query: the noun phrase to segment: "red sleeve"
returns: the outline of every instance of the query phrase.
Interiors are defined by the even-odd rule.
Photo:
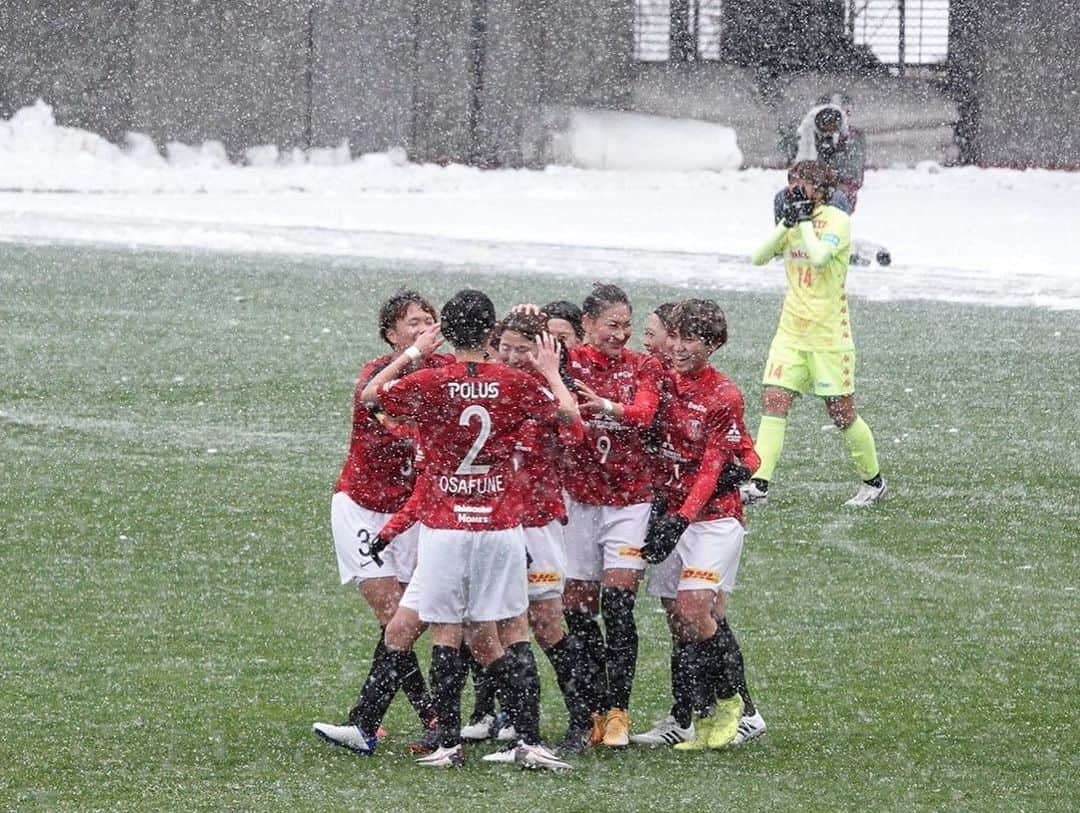
[[[730,459],[730,450],[721,437],[719,441],[710,437],[692,488],[682,506],[677,512],[688,520],[692,522],[711,499],[716,488],[719,476],[725,463]]]
[[[643,428],[650,426],[660,401],[660,381],[663,376],[663,369],[658,359],[651,357],[646,357],[637,374],[636,388],[633,402],[629,404],[623,404],[623,414],[621,420],[623,424],[636,425]]]
[[[424,391],[423,384],[430,376],[430,370],[420,370],[402,378],[389,381],[378,389],[377,393],[380,403],[387,414],[394,417],[403,416],[415,416],[422,410],[424,403]]]
[[[419,488],[415,488],[406,502],[383,526],[377,534],[385,540],[390,541],[410,528],[417,520],[417,510],[421,500]]]

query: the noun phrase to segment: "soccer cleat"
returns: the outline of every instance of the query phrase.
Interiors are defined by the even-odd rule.
[[[440,747],[431,753],[416,760],[416,764],[428,767],[453,768],[461,767],[464,763],[464,755],[461,743],[451,747]]]
[[[437,720],[433,720],[424,730],[420,736],[406,745],[407,751],[415,755],[425,755],[433,752],[439,747],[440,739],[440,733],[437,726]]]
[[[736,746],[745,743],[762,735],[766,732],[766,725],[759,711],[755,711],[754,715],[743,715],[740,719],[737,732],[731,744]]]
[[[614,748],[625,747],[629,745],[629,723],[628,712],[622,709],[614,708],[608,712],[602,741],[604,746]]]
[[[692,722],[688,728],[680,727],[674,717],[670,715],[655,723],[652,729],[642,734],[629,736],[631,743],[653,747],[688,742],[694,738],[695,730]]]
[[[511,724],[506,716],[502,714],[501,721],[499,716],[496,717],[496,721],[491,729],[495,732],[494,737],[497,741],[504,742],[512,742],[517,740],[518,736],[515,727]],[[503,724],[499,725],[500,721]]]
[[[855,495],[843,504],[846,506],[855,507],[868,507],[873,505],[877,502],[886,494],[887,488],[885,481],[881,478],[880,486],[874,486],[865,482],[861,483]]]
[[[462,739],[473,741],[482,741],[492,738],[492,727],[496,719],[494,715],[486,714],[477,720],[470,723],[462,728],[460,732]]]
[[[508,746],[495,751],[482,757],[482,761],[493,763],[503,763],[507,764],[516,762],[516,751],[522,743],[514,742]]]
[[[515,750],[515,761],[524,769],[540,769],[556,771],[572,770],[572,766],[568,763],[561,760],[544,746],[537,744],[533,745],[521,744]]]
[[[741,502],[745,505],[766,504],[768,499],[768,482],[758,479],[752,479],[739,487]]]
[[[363,756],[371,756],[375,751],[377,743],[377,737],[366,734],[359,725],[335,725],[323,723],[314,723],[313,732],[329,743],[343,747]]]
[[[591,726],[577,726],[572,724],[568,727],[563,739],[554,749],[555,753],[561,756],[582,754],[592,745],[591,738]]]
[[[738,727],[742,717],[743,707],[743,701],[740,695],[736,694],[730,698],[718,700],[712,720],[712,725],[708,736],[707,745],[709,749],[718,749],[726,747],[731,744],[738,732]]]
[[[694,737],[690,740],[684,742],[676,743],[673,748],[680,751],[699,751],[707,749],[709,735],[711,731],[714,718],[710,717],[700,717],[693,723],[694,733]]]
[[[607,714],[595,712],[591,716],[591,720],[592,726],[589,737],[589,745],[592,746],[598,745],[603,741],[606,724]]]

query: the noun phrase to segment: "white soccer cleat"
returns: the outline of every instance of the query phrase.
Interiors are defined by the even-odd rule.
[[[887,489],[886,482],[882,478],[880,486],[874,486],[864,482],[861,483],[855,495],[843,504],[846,506],[855,507],[868,507],[873,505],[879,501],[886,493]]]
[[[692,722],[688,728],[680,727],[674,717],[670,715],[656,722],[650,730],[644,733],[630,736],[630,743],[654,747],[668,745],[674,745],[681,742],[686,742],[694,739],[694,727]]]
[[[518,736],[513,725],[505,725],[499,729],[495,737],[497,741],[504,742],[511,742],[517,740]]]
[[[741,717],[736,735],[731,745],[740,745],[758,737],[766,733],[766,724],[759,710],[752,715],[745,715]]]
[[[364,732],[359,725],[335,725],[323,723],[314,723],[313,732],[326,741],[345,748],[364,756],[369,756],[374,753],[377,743],[377,738]]]
[[[416,764],[428,767],[451,768],[461,767],[464,762],[464,755],[462,747],[459,743],[458,745],[451,747],[441,747],[429,754],[416,760]]]
[[[492,734],[491,728],[495,721],[494,715],[486,714],[479,720],[463,727],[460,732],[462,739],[473,741],[483,741],[491,738]]]
[[[751,480],[739,486],[741,501],[743,505],[753,505],[757,504],[762,505],[766,504],[768,500],[768,493],[767,489],[762,489],[755,480]]]
[[[481,759],[486,762],[493,763],[511,764],[516,762],[516,753],[521,744],[516,742],[507,747],[500,749],[489,754],[484,755]]]
[[[561,760],[545,747],[541,745],[533,745],[521,744],[514,751],[516,763],[523,769],[539,769],[557,771],[565,771],[573,769],[570,764]]]

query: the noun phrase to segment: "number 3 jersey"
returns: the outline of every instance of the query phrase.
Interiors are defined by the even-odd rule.
[[[585,438],[573,446],[564,473],[564,487],[575,501],[590,505],[624,506],[652,501],[652,477],[645,447],[645,434],[653,419],[660,399],[659,388],[664,372],[659,359],[624,348],[618,358],[608,356],[589,344],[571,349],[569,371],[572,377],[581,381],[601,397],[623,405],[621,420],[603,413],[592,413],[585,421]]]
[[[417,483],[416,518],[430,528],[447,529],[500,530],[520,525],[524,515],[524,484],[515,465],[515,447],[522,424],[531,419],[545,425],[556,425],[557,405],[553,395],[526,373],[497,364],[456,362],[440,369],[422,370],[382,386],[378,396],[388,415],[413,417],[424,462]]]
[[[742,521],[743,513],[739,489],[730,489],[721,494],[715,494],[718,477],[726,463],[738,461],[754,471],[761,463],[753,448],[753,440],[745,427],[743,398],[736,385],[720,372],[708,366],[696,374],[673,374],[660,411],[661,442],[658,460],[661,467],[659,492],[667,499],[670,513],[679,513],[691,521],[706,521],[729,517]]]
[[[387,354],[366,364],[359,374],[353,397],[353,418],[349,449],[342,470],[335,486],[335,492],[344,492],[357,504],[370,510],[382,513],[394,513],[402,507],[412,493],[415,482],[415,450],[413,429],[405,425],[394,426],[378,419],[367,410],[359,396],[368,382],[394,358],[394,354]],[[434,368],[444,366],[454,360],[452,356],[436,354],[426,359],[426,366]]]

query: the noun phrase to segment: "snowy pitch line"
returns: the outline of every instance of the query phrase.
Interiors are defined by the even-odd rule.
[[[221,424],[192,425],[149,418],[144,422],[128,420],[20,413],[0,409],[0,422],[20,426],[62,431],[71,431],[116,438],[142,443],[151,442],[157,445],[172,444],[213,449],[232,455],[237,451],[266,450],[305,453],[320,447],[330,448],[335,440],[328,436],[286,431],[262,431]]]
[[[260,255],[370,259],[464,267],[483,273],[622,279],[743,292],[781,292],[786,280],[778,265],[763,269],[752,268],[748,256],[736,254],[467,238],[418,233],[331,228],[306,225],[275,225],[114,216],[0,212],[0,241],[24,243],[92,245],[130,249],[195,250]],[[989,274],[981,270],[895,264],[886,269],[853,267],[847,286],[853,295],[879,301],[923,300],[994,306],[1021,306],[1069,311],[1080,310],[1080,286],[1068,277],[1030,269],[1010,275]]]
[[[963,586],[973,591],[993,590],[1001,592],[1005,589],[1002,580],[989,578],[972,574],[964,575],[942,570],[923,564],[906,560],[881,550],[852,542],[844,537],[843,531],[851,526],[853,518],[838,518],[824,526],[820,542],[858,557],[873,560],[893,570],[925,577],[935,582],[944,582]],[[1059,588],[1046,588],[1028,585],[1016,580],[1014,575],[1014,581],[1007,586],[1010,591],[1048,598],[1061,598],[1063,591]]]

